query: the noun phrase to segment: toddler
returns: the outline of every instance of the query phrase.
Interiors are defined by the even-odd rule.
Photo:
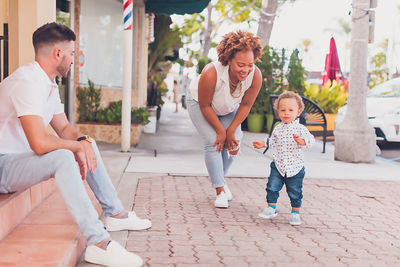
[[[311,147],[315,141],[313,136],[304,125],[301,125],[298,118],[304,108],[304,104],[301,97],[296,93],[288,91],[281,94],[275,102],[273,107],[278,113],[281,123],[275,127],[270,137],[263,141],[254,141],[253,146],[258,149],[265,147],[273,149],[273,160],[270,165],[271,170],[266,189],[268,206],[258,215],[263,218],[273,218],[277,216],[276,206],[280,191],[285,183],[288,195],[290,199],[292,208],[290,220],[290,225],[301,225],[300,213],[299,214],[303,196],[302,191],[303,179],[305,175],[303,149]]]

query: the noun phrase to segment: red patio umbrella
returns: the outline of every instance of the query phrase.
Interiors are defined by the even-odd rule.
[[[323,83],[324,85],[327,80],[342,80],[343,82],[343,76],[341,71],[340,66],[337,50],[335,41],[333,37],[331,37],[330,42],[330,47],[329,52],[326,56],[325,63],[324,74],[322,77]]]

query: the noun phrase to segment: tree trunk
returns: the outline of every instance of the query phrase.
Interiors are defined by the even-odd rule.
[[[207,7],[207,24],[205,33],[204,37],[204,41],[203,48],[201,54],[201,56],[208,56],[209,51],[211,46],[211,35],[213,28],[211,17],[212,13],[212,10],[214,6],[210,2]]]
[[[259,26],[258,29],[257,34],[261,39],[261,46],[265,46],[269,44],[271,34],[276,13],[278,6],[278,0],[262,0],[262,6],[260,12]]]

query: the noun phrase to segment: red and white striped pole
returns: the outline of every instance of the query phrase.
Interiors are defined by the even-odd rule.
[[[124,26],[124,30],[127,30],[132,29],[132,25],[133,7],[133,0],[124,0],[123,13]]]
[[[131,124],[131,98],[132,76],[132,41],[133,37],[132,35],[133,7],[133,0],[124,0],[123,7],[123,15],[124,29],[123,33],[124,37],[123,52],[123,91],[122,104],[121,147],[122,152],[127,152],[130,150]]]

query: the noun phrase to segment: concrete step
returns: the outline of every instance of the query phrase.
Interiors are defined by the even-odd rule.
[[[22,192],[18,192],[11,194],[0,194],[0,241],[6,236],[17,226],[23,221],[26,216],[44,200],[57,189],[56,188],[53,178],[49,180],[39,183]]]
[[[0,243],[0,266],[75,266],[86,245],[86,240],[80,233],[78,227],[72,218],[59,192],[56,188],[42,203],[40,203],[25,217],[13,229]],[[88,186],[85,182],[86,187],[93,203],[100,215],[101,207]],[[15,201],[13,210],[26,210],[27,200],[21,202]],[[2,218],[8,215],[3,212]],[[11,215],[15,213],[9,211]]]

